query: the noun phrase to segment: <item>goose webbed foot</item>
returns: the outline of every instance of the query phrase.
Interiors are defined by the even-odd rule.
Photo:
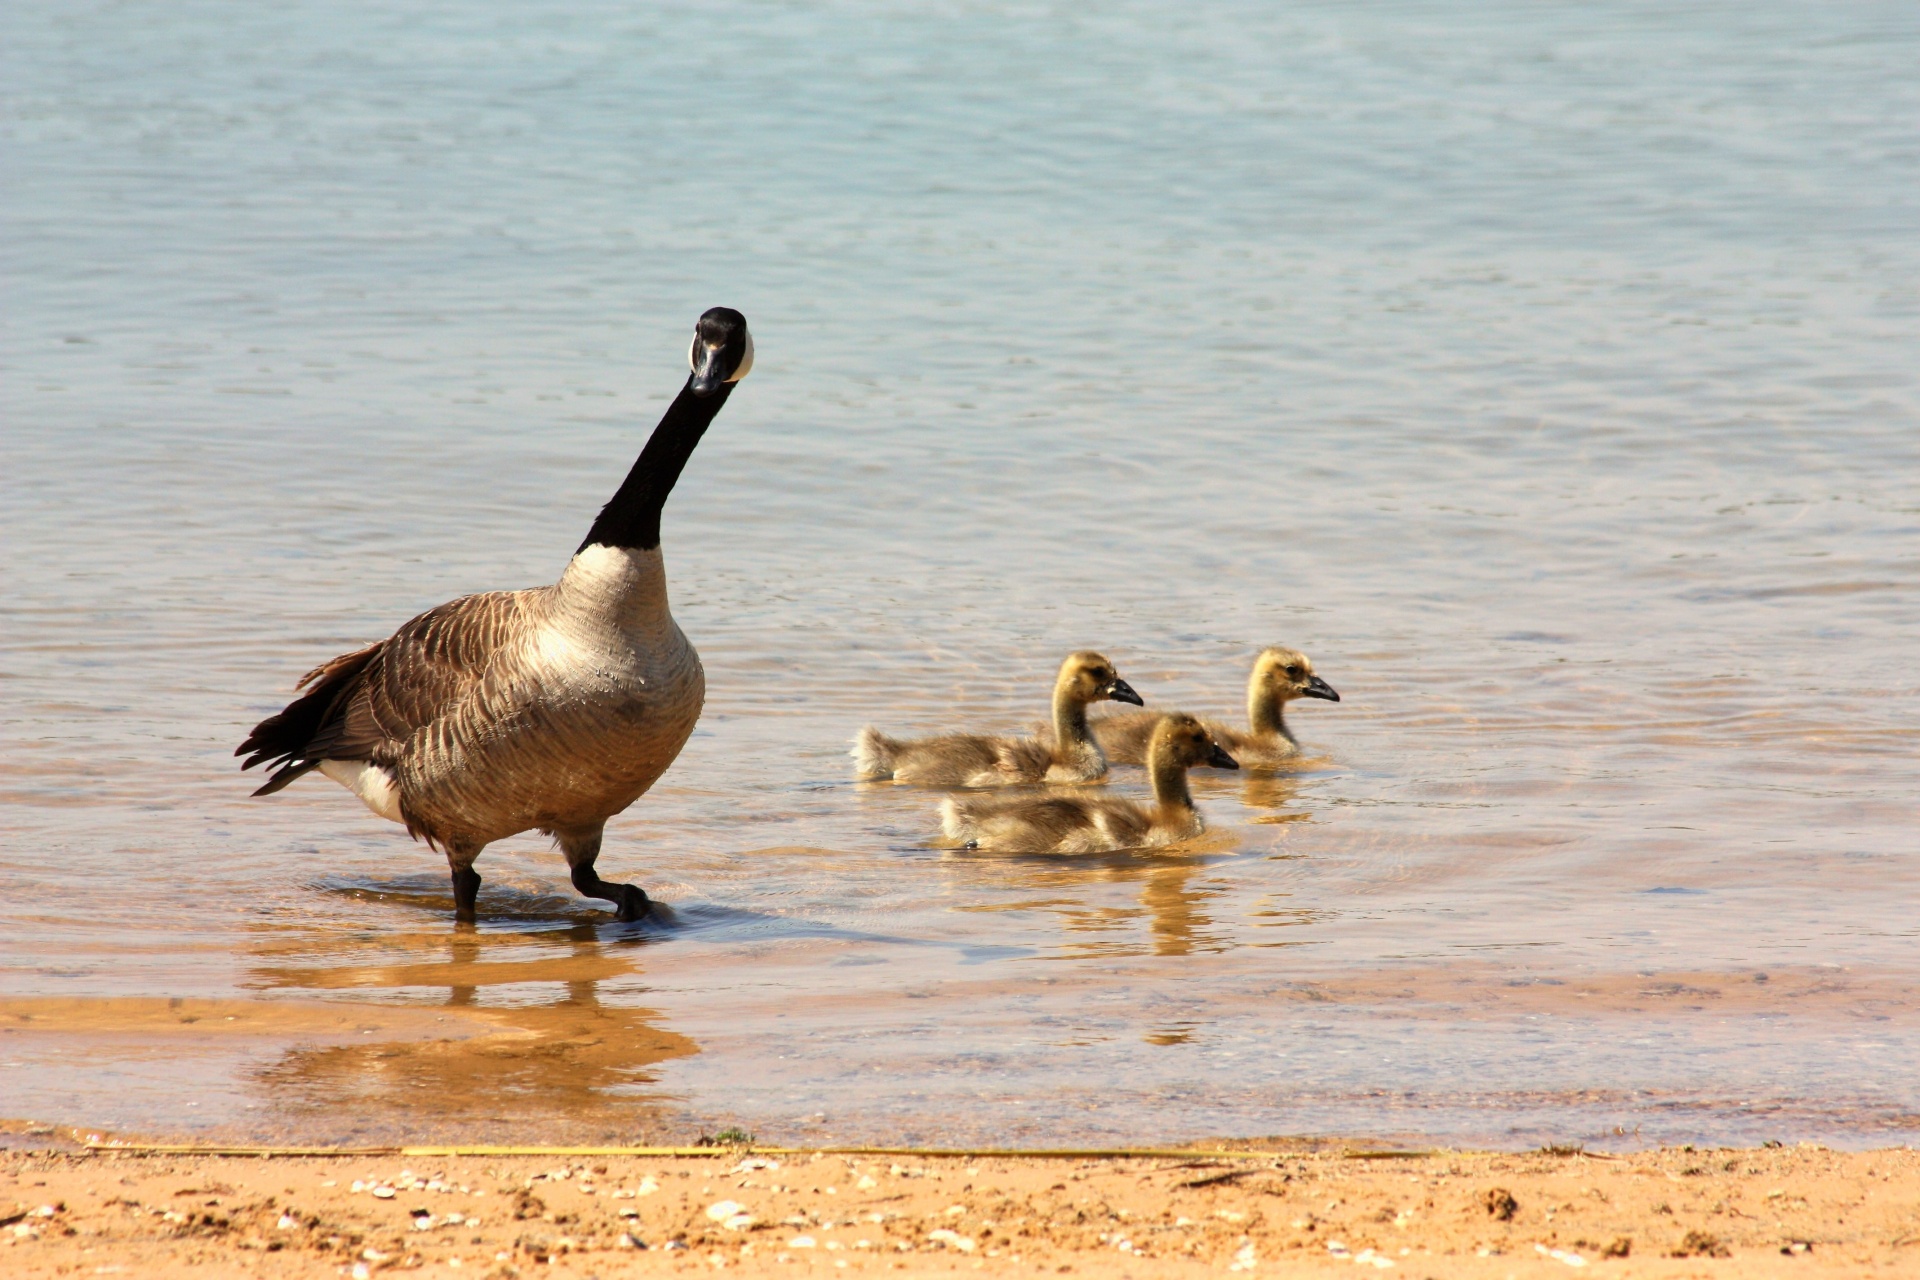
[[[649,912],[650,902],[644,891],[633,885],[618,884],[601,879],[591,866],[578,866],[573,869],[572,881],[577,890],[585,896],[602,899],[614,904],[616,918],[624,923],[643,919]]]
[[[646,918],[651,908],[651,903],[644,890],[632,885],[609,886],[621,891],[617,901],[616,918],[623,922],[634,922]]]

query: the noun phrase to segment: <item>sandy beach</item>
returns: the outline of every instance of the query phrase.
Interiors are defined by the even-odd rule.
[[[1339,1275],[1385,1271],[1417,1277],[1553,1276],[1591,1268],[1616,1277],[1920,1275],[1920,1156],[1908,1149],[1842,1153],[1811,1146],[1753,1149],[1664,1149],[1614,1157],[1575,1153],[1384,1152],[1277,1145],[1256,1155],[1131,1158],[983,1158],[836,1154],[760,1155],[742,1147],[697,1157],[370,1154],[282,1157],[16,1149],[0,1156],[0,1271],[17,1278],[69,1275],[359,1277],[392,1271],[451,1276],[617,1276],[698,1272],[1078,1275],[1088,1277],[1194,1276],[1217,1273]]]

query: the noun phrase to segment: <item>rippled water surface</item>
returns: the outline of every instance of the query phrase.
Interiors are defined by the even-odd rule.
[[[1915,814],[1920,602],[1920,16],[1910,4],[703,6],[331,3],[18,3],[0,11],[0,547],[0,1114],[131,1129],[336,1139],[380,1133],[640,1137],[739,1122],[764,1137],[1017,1142],[1332,1133],[1480,1143],[1912,1139],[1920,1123],[1920,815]],[[454,932],[443,861],[317,777],[255,802],[230,750],[306,669],[455,594],[551,581],[678,385],[691,320],[716,302],[748,313],[759,358],[673,494],[664,530],[677,615],[707,664],[707,714],[676,767],[611,829],[601,868],[672,904],[673,922],[629,931],[571,894],[560,857],[531,835],[489,849],[479,931]],[[1253,652],[1275,642],[1304,648],[1344,700],[1295,708],[1310,754],[1296,770],[1198,778],[1208,837],[1155,856],[1016,860],[937,848],[936,793],[850,782],[845,744],[863,721],[904,731],[1030,723],[1063,651],[1100,646],[1153,704],[1232,713]]]

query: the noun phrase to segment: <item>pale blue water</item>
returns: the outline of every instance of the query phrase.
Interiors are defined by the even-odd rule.
[[[1920,1121],[1915,625],[1920,622],[1920,13],[1910,5],[701,6],[702,8],[14,3],[0,17],[0,993],[289,996],[339,969],[447,959],[443,864],[318,779],[257,803],[228,753],[304,670],[455,594],[550,580],[677,387],[689,324],[714,303],[749,315],[759,357],[667,508],[676,615],[706,657],[709,712],[675,771],[611,830],[604,864],[678,907],[682,927],[635,940],[568,896],[561,861],[530,836],[488,851],[484,956],[625,965],[594,982],[500,981],[480,1002],[631,1007],[699,1048],[605,1093],[773,1135],[995,1140],[1345,1132],[1476,1142],[1911,1138]],[[1085,865],[993,862],[934,849],[936,794],[852,786],[842,752],[855,727],[1015,726],[1036,717],[1061,652],[1097,644],[1152,702],[1231,712],[1253,651],[1276,641],[1304,648],[1346,700],[1296,712],[1317,761],[1287,778],[1201,782],[1215,837],[1191,856]],[[170,1069],[59,1058],[17,1033],[0,1045],[0,1113],[148,1128],[342,1132],[266,1061],[221,1059],[190,1111]],[[1607,1008],[1503,1003],[1509,985],[1589,981],[1628,993]],[[451,988],[367,971],[351,998],[446,1002]],[[1659,983],[1750,993],[1758,970],[1791,996],[1668,999]]]

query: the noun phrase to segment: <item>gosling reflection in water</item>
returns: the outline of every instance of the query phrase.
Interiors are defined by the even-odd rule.
[[[1226,939],[1211,931],[1213,922],[1205,910],[1206,902],[1224,892],[1220,886],[1194,884],[1194,872],[1200,868],[1196,865],[1158,868],[1147,876],[1141,895],[1141,903],[1148,911],[1154,943],[1153,954],[1160,956],[1184,956],[1196,951],[1226,950]]]
[[[1193,953],[1225,950],[1230,944],[1207,911],[1207,902],[1225,892],[1224,886],[1195,878],[1206,868],[1207,858],[1201,854],[1144,852],[1084,855],[1000,855],[957,850],[950,856],[997,882],[997,887],[1046,892],[1046,897],[971,908],[978,911],[1014,911],[1044,908],[1058,916],[1068,934],[1078,935],[1067,943],[1068,954],[1185,956]],[[1135,884],[1141,885],[1137,907],[1105,907],[1072,892],[1097,884]],[[1145,917],[1150,942],[1144,947],[1137,938],[1138,921]]]
[[[1252,824],[1279,824],[1312,820],[1310,811],[1292,808],[1302,795],[1303,781],[1299,774],[1262,771],[1249,771],[1241,790],[1241,799],[1244,806],[1250,809],[1270,811],[1245,819]]]
[[[301,940],[302,963],[262,965],[253,970],[257,984],[279,991],[444,991],[449,1025],[445,1038],[296,1048],[256,1074],[277,1105],[299,1113],[301,1129],[310,1132],[317,1116],[331,1117],[334,1140],[427,1136],[494,1138],[511,1131],[553,1142],[563,1132],[581,1140],[635,1141],[665,1133],[668,1101],[655,1093],[657,1064],[698,1053],[697,1043],[658,1026],[655,1010],[601,1002],[602,984],[636,974],[637,946],[603,944],[593,925],[585,923],[558,933],[512,934],[463,932],[388,940],[390,945],[416,953],[393,964],[361,965],[325,963],[330,956],[364,956],[365,941],[351,937]],[[554,983],[565,994],[550,999]],[[568,953],[550,954],[556,942]]]

